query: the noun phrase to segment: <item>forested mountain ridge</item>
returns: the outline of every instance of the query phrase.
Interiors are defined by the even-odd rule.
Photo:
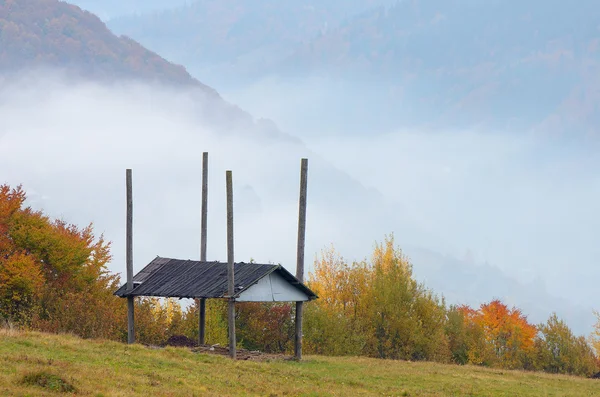
[[[337,25],[343,20],[383,2],[379,0],[324,0],[320,1],[306,0],[287,2],[272,0],[266,0],[254,3],[237,0],[198,0],[186,5],[160,11],[113,18],[107,22],[110,28],[116,32],[134,37],[146,46],[191,68],[218,67],[228,69],[223,72],[240,73],[241,77],[249,72],[258,73],[293,52],[297,45],[305,42]]]
[[[546,1],[528,0],[518,4],[508,1],[479,2],[463,0],[417,0],[401,2],[391,7],[378,7],[362,14],[306,44],[277,69],[292,73],[331,72],[337,76],[344,73],[349,79],[361,76],[372,76],[385,81],[388,88],[385,96],[399,107],[410,107],[420,114],[420,122],[436,120],[440,125],[470,125],[484,123],[509,129],[532,128],[543,130],[594,133],[600,116],[596,104],[598,100],[598,75],[600,71],[600,17],[595,11],[597,3],[585,0],[572,4],[558,0]]]
[[[178,87],[187,91],[194,99],[197,117],[220,131],[242,131],[297,142],[294,138],[281,132],[272,121],[264,119],[255,120],[250,114],[223,99],[216,90],[192,77],[185,67],[171,62],[126,36],[116,36],[97,16],[74,5],[59,0],[7,0],[0,4],[0,79],[7,81],[14,80],[15,75],[32,71],[57,72],[65,77],[69,82],[86,81],[105,83],[117,82],[155,84],[165,87]]]
[[[163,10],[170,7],[177,7],[189,3],[189,0],[104,0],[100,1],[96,0],[73,0],[69,2],[95,14],[104,21],[124,15],[131,15]]]
[[[98,17],[71,4],[54,0],[8,0],[0,4],[0,71],[16,71],[30,68],[51,67],[67,68],[83,77],[99,79],[131,78],[149,80],[156,80],[173,84],[192,85],[200,87],[209,92],[215,92],[191,77],[184,67],[170,63],[155,53],[146,49],[132,39],[123,36],[119,37],[113,35]]]
[[[191,70],[201,72],[220,86],[251,83],[276,76],[282,82],[327,76],[315,85],[344,98],[333,102],[327,97],[323,106],[331,104],[330,114],[348,107],[362,110],[359,118],[349,118],[345,130],[359,124],[361,128],[388,130],[405,127],[429,127],[438,129],[479,127],[483,129],[519,132],[530,131],[569,136],[597,135],[600,67],[600,21],[595,2],[587,0],[577,2],[526,0],[517,5],[512,1],[431,0],[354,2],[345,11],[333,0],[320,5],[299,2],[294,6],[277,6],[266,0],[253,7],[243,7],[238,1],[218,2],[202,0],[180,8],[108,21],[111,28],[135,38],[145,45],[187,65]]]

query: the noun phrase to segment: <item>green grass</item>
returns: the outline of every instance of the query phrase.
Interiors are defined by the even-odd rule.
[[[45,371],[39,371],[37,372],[29,373],[23,376],[21,383],[25,385],[33,386],[37,386],[48,390],[60,392],[65,392],[70,393],[75,392],[75,388],[67,381],[56,375]]]
[[[84,340],[70,336],[0,330],[0,396],[62,396],[66,395],[101,396],[222,396],[249,395],[278,396],[507,396],[600,396],[600,381],[574,377],[514,371],[495,370],[476,367],[379,360],[363,358],[336,358],[309,356],[302,362],[285,361],[257,362],[242,361],[234,362],[224,357],[193,353],[186,349],[172,348],[153,350],[137,345],[130,346],[113,342]]]

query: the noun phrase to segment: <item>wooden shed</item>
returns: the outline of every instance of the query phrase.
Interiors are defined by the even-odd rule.
[[[201,346],[205,343],[206,299],[226,299],[228,303],[228,319],[229,353],[231,358],[236,359],[235,302],[295,302],[295,343],[294,350],[296,359],[302,359],[302,333],[303,303],[318,298],[304,283],[304,258],[306,223],[306,211],[308,159],[301,159],[299,210],[296,277],[280,265],[247,263],[234,263],[233,208],[233,192],[232,171],[226,171],[227,212],[227,263],[206,261],[207,235],[208,170],[208,153],[204,151],[202,163],[202,207],[200,253],[200,261],[185,260],[157,257],[138,273],[133,275],[133,204],[132,169],[126,169],[127,207],[126,258],[127,283],[121,286],[114,294],[127,299],[128,333],[128,344],[135,343],[134,304],[135,297],[142,296],[173,298],[190,298],[197,299],[199,304],[198,342]]]
[[[234,296],[228,297],[227,263],[173,259],[157,257],[133,277],[133,289],[127,293],[127,284],[122,285],[114,294],[120,297],[131,297],[142,296],[203,299],[234,298],[236,302],[302,302],[316,299],[317,295],[301,282],[281,265],[248,263],[235,263],[234,268],[235,275]]]

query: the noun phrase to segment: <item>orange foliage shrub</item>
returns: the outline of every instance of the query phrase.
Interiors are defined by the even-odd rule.
[[[96,337],[116,339],[122,337],[125,304],[111,293],[118,287],[118,277],[108,273],[106,266],[110,258],[109,245],[102,237],[96,238],[91,225],[82,229],[59,220],[51,220],[40,212],[23,207],[26,197],[24,191],[19,187],[14,190],[4,184],[0,189],[0,316],[10,321],[44,331],[69,332],[85,337]]]
[[[478,343],[477,339],[471,340],[468,350],[468,362],[475,364],[496,364],[506,368],[527,368],[532,366],[531,357],[534,351],[535,339],[538,331],[536,326],[528,323],[527,319],[518,308],[509,308],[499,300],[494,300],[489,303],[482,304],[478,310],[465,306],[458,307],[458,311],[462,313],[465,322],[472,335],[481,334],[485,343]]]

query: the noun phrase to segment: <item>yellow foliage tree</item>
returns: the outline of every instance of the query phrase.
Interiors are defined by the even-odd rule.
[[[393,235],[385,238],[384,242],[375,246],[371,262],[371,283],[365,299],[368,314],[367,333],[369,338],[367,342],[367,351],[369,355],[385,358],[419,360],[434,359],[438,361],[450,361],[450,353],[448,340],[444,332],[446,313],[444,302],[437,297],[414,279],[411,265],[408,259],[396,245]]]
[[[564,321],[560,320],[554,312],[545,323],[539,325],[540,334],[535,343],[537,352],[537,362],[539,369],[552,373],[559,373],[575,375],[588,376],[595,374],[598,370],[598,364],[593,349],[584,337],[576,337]]]
[[[597,318],[597,321],[594,327],[594,330],[591,338],[592,344],[596,352],[596,355],[600,357],[600,312],[595,311],[594,313]]]
[[[332,247],[322,251],[321,256],[315,263],[313,272],[309,273],[307,284],[320,298],[306,307],[305,322],[305,349],[310,352],[318,354],[337,355],[358,354],[362,352],[365,342],[365,337],[362,331],[362,321],[364,310],[362,305],[369,283],[369,271],[365,262],[355,262],[350,265]]]
[[[332,248],[324,251],[315,263],[315,271],[309,274],[308,284],[320,298],[306,307],[305,343],[310,352],[322,354],[363,354],[376,357],[415,359],[437,359],[441,361],[448,361],[450,356],[447,338],[444,334],[445,313],[444,304],[413,279],[411,266],[408,260],[394,244],[393,235],[380,244],[376,244],[370,263],[366,261],[348,263]]]

